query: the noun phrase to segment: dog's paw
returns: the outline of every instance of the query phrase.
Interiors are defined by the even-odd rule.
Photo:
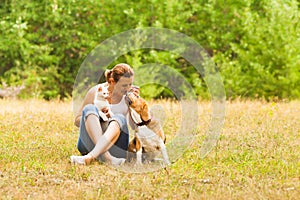
[[[135,164],[136,167],[140,167],[144,165],[142,164],[144,163],[137,161]]]

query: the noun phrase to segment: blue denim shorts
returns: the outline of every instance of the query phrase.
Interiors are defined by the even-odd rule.
[[[103,131],[104,133],[110,121],[115,121],[119,124],[120,128],[120,135],[116,142],[115,143],[109,150],[110,154],[116,157],[121,158],[126,158],[128,145],[129,145],[129,132],[128,128],[127,121],[124,115],[120,114],[116,114],[112,117],[110,118],[108,122],[104,122],[100,116],[98,112],[98,110],[96,106],[92,104],[89,104],[84,107],[80,123],[79,135],[77,147],[79,151],[82,155],[85,155],[89,153],[95,146],[86,129],[85,125],[85,121],[89,115],[93,114],[94,115],[98,117]]]

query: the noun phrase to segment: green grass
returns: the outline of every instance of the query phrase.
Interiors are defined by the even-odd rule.
[[[69,155],[78,154],[76,147],[78,130],[73,124],[72,102],[50,102],[34,100],[19,101],[15,100],[0,100],[0,199],[7,199],[299,199],[300,193],[300,102],[269,103],[257,101],[242,101],[228,102],[226,106],[226,118],[222,134],[216,148],[204,159],[200,158],[200,149],[206,133],[209,127],[211,107],[209,102],[199,102],[199,125],[193,142],[170,167],[152,172],[144,173],[127,173],[98,162],[88,166],[75,166],[70,164]],[[164,129],[168,138],[167,142],[171,142],[179,126],[181,119],[180,109],[176,102],[168,101],[154,101],[150,104],[162,104],[165,111]]]

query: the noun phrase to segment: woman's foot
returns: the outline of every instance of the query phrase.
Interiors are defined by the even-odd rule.
[[[87,165],[91,163],[94,159],[91,155],[87,154],[89,155],[79,156],[72,156],[70,157],[71,161],[72,164],[85,165]]]
[[[118,158],[111,155],[107,152],[103,154],[102,157],[104,159],[105,163],[106,163],[116,166],[121,165],[125,163],[126,159],[122,158]]]
[[[117,158],[112,156],[111,160],[109,161],[110,163],[111,164],[115,166],[123,165],[125,163],[126,159],[122,158]]]

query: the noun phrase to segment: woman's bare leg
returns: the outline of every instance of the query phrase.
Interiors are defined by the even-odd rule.
[[[119,124],[115,121],[111,121],[107,129],[103,135],[101,135],[96,144],[94,148],[88,155],[94,158],[95,158],[102,154],[105,160],[109,162],[114,165],[118,165],[123,163],[125,160],[126,159],[122,159],[116,158],[110,155],[110,154],[108,151],[117,140],[119,137],[120,133],[120,129]]]
[[[95,115],[92,114],[88,116],[85,122],[85,126],[88,133],[94,144],[96,144],[99,139],[103,133],[103,131],[99,121],[99,118]]]
[[[96,158],[100,155],[102,154],[106,162],[109,162],[114,165],[119,165],[123,163],[124,163],[125,159],[121,159],[111,156],[108,150],[117,140],[120,134],[120,128],[118,123],[114,121],[111,122],[108,127],[104,134],[98,118],[96,115],[89,115],[86,120],[85,123],[86,128],[89,135],[93,142],[94,142],[95,146],[92,151],[88,154],[84,156],[80,157],[76,156],[71,157],[72,162],[74,162],[80,164],[90,164]],[[74,160],[78,160],[78,162],[76,161]]]

